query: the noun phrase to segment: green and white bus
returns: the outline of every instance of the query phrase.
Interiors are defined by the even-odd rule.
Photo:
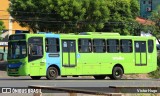
[[[156,37],[127,36],[122,36],[117,33],[107,33],[87,32],[83,32],[77,35],[71,34],[62,34],[44,33],[42,32],[38,34],[22,34],[24,33],[18,34],[10,35],[8,45],[8,63],[7,72],[9,76],[29,76],[33,79],[40,79],[41,77],[45,77],[50,80],[55,79],[59,76],[65,77],[68,76],[94,76],[95,79],[105,79],[106,75],[112,79],[121,79],[124,74],[148,73],[156,70],[157,66],[157,58],[156,41]]]

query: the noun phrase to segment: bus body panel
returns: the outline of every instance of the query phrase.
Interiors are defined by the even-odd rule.
[[[60,60],[61,55],[60,52],[56,53],[52,53],[46,52],[46,71],[47,73],[47,69],[52,65],[54,65],[58,66],[58,69],[59,67],[61,71],[61,67],[60,63],[61,65]],[[58,40],[60,36],[57,34],[46,34],[46,38],[58,38]],[[45,47],[45,44],[44,45]],[[45,49],[45,51],[46,51],[46,50]]]
[[[7,68],[7,72],[8,76],[27,76],[29,74],[29,70],[27,69],[29,69],[27,64],[25,64],[25,61],[27,60],[9,60],[8,63]]]

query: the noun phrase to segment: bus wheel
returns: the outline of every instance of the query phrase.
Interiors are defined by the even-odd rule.
[[[38,80],[42,77],[40,76],[32,76],[30,77],[34,80]]]
[[[99,80],[104,79],[107,77],[103,75],[99,75],[101,76],[94,76],[94,78]]]
[[[123,71],[121,67],[114,67],[112,74],[113,75],[108,76],[112,79],[117,80],[121,79],[123,75]]]
[[[53,67],[49,67],[47,71],[47,76],[45,77],[49,80],[53,80],[57,78],[58,76],[58,72],[57,68]]]

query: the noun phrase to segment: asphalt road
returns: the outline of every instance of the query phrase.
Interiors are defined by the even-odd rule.
[[[107,87],[111,86],[126,87],[160,87],[160,80],[158,79],[130,79],[114,80],[107,79],[103,80],[97,80],[90,78],[92,79],[72,78],[59,78],[56,80],[48,80],[45,78],[40,79],[42,80],[33,80],[29,78],[31,77],[11,77],[13,78],[8,77],[6,78],[0,78],[0,87],[28,87],[30,85],[41,85],[45,86],[62,87]]]
[[[1,76],[0,81],[0,93],[4,93],[2,91],[3,88],[13,88],[11,89],[18,88],[28,88],[28,86],[43,86],[56,87],[60,87],[65,88],[65,87],[73,89],[83,90],[87,90],[106,93],[115,93],[117,89],[111,88],[108,86],[122,87],[123,89],[121,90],[126,90],[121,92],[124,93],[135,93],[139,92],[136,90],[149,90],[154,88],[155,89],[154,92],[148,92],[151,93],[160,93],[160,79],[129,79],[115,80],[111,80],[106,78],[105,80],[96,80],[92,78],[86,79],[88,78],[83,78],[83,79],[79,77],[77,78],[73,77],[67,78],[59,78],[55,80],[48,80],[45,78],[43,78],[39,80],[33,80],[29,77],[10,77],[2,78]],[[56,93],[57,91],[56,92],[53,92],[53,90],[43,90],[44,93]],[[62,91],[58,91],[59,92],[61,92]],[[134,89],[131,88],[133,87]]]

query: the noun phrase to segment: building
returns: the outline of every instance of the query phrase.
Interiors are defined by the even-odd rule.
[[[10,0],[1,0],[0,3],[0,20],[4,22],[5,30],[3,30],[3,32],[1,36],[1,37],[4,39],[0,40],[0,61],[2,60],[6,60],[7,56],[7,52],[8,40],[8,36],[15,33],[15,30],[28,30],[28,28],[21,27],[17,22],[13,22],[13,19],[10,15],[7,10],[8,10],[9,6]]]
[[[13,19],[10,15],[7,10],[8,10],[10,1],[8,0],[1,0],[0,3],[0,21],[1,19],[4,23],[5,27],[5,31],[8,31],[10,36],[10,34],[13,34],[15,33],[15,30],[28,30],[28,28],[21,27],[17,22],[13,22]]]
[[[159,5],[160,7],[160,0],[139,0],[140,4],[140,16],[144,18],[148,18],[148,16],[150,16],[152,11],[155,10]]]

